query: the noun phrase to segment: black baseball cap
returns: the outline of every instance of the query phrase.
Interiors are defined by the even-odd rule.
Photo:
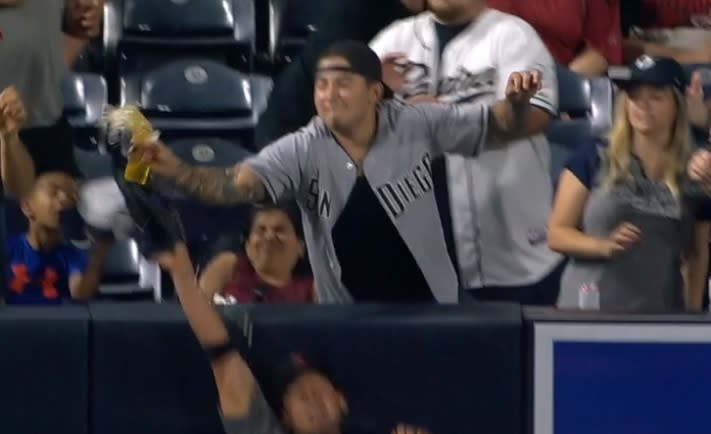
[[[686,72],[681,65],[672,58],[643,55],[635,60],[631,65],[618,67],[613,67],[609,68],[608,73],[609,78],[622,89],[627,89],[632,86],[641,84],[645,84],[660,87],[671,86],[684,93],[688,83]]]
[[[383,81],[381,60],[375,52],[365,43],[353,40],[338,40],[321,53],[319,60],[329,57],[341,57],[347,60],[349,67],[345,67],[319,68],[318,62],[316,66],[316,72],[328,70],[332,70],[351,72],[363,76],[368,80],[382,83],[384,90],[383,98],[393,98],[394,92]]]

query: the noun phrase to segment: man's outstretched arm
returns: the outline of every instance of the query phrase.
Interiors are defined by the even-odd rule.
[[[256,203],[263,202],[269,198],[263,183],[248,166],[240,165],[233,168],[207,167],[201,167],[191,166],[185,163],[181,163],[175,181],[176,185],[190,195],[205,202],[226,205],[241,203]]]
[[[507,83],[506,97],[489,107],[479,103],[441,104],[423,104],[416,106],[424,115],[424,119],[433,132],[433,149],[435,153],[447,153],[460,154],[470,157],[478,155],[482,152],[507,146],[510,142],[530,135],[532,126],[529,121],[533,110],[540,110],[531,106],[530,99],[541,87],[540,71],[522,71],[512,73]]]
[[[188,194],[208,203],[227,205],[249,202],[256,203],[272,200],[278,201],[282,196],[295,194],[301,185],[308,160],[308,149],[314,132],[302,131],[287,135],[233,168],[217,167],[200,167],[192,166],[182,161],[164,144],[159,141],[136,146],[130,151],[129,158],[140,158],[150,166],[153,174],[171,181]]]

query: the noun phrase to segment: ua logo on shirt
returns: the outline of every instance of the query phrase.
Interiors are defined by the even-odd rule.
[[[59,297],[59,292],[56,287],[59,276],[55,269],[49,268],[45,268],[40,278],[39,277],[35,283],[41,288],[43,297],[50,299],[55,299]],[[18,294],[22,294],[29,284],[33,283],[29,275],[28,269],[25,264],[12,264],[11,268],[13,276],[9,286],[12,291]]]
[[[46,268],[44,271],[43,276],[40,283],[42,288],[43,295],[47,298],[51,299],[55,299],[59,297],[59,293],[56,287],[56,284],[58,280],[58,273],[54,269],[50,268]]]
[[[10,289],[15,292],[19,294],[23,293],[25,288],[27,284],[31,282],[28,273],[27,266],[23,264],[14,264],[10,266],[14,277],[10,283]]]

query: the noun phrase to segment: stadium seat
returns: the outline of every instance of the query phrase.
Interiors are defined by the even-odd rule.
[[[102,299],[151,299],[156,302],[160,302],[162,297],[161,288],[161,272],[158,265],[140,256],[135,241],[131,240],[124,240],[115,244],[112,249],[105,265],[99,293]]]
[[[260,113],[264,110],[272,84],[271,79],[263,76],[246,75],[224,65],[213,61],[187,58],[170,62],[153,69],[122,77],[122,104],[134,104],[140,106],[156,128],[162,131],[182,133],[210,132],[210,134],[233,133],[253,129]]]
[[[249,209],[249,205],[231,206],[218,206],[210,205],[186,196],[178,191],[174,191],[173,199],[181,217],[191,252],[194,257],[203,257],[205,249],[210,247],[217,238],[226,233],[231,233],[240,228],[247,215]],[[172,140],[166,140],[166,144],[182,159],[193,165],[204,166],[231,167],[250,156],[251,152],[237,143],[218,138],[202,138],[197,137]]]
[[[255,41],[255,24],[253,0],[211,0],[189,1],[139,0],[111,0],[105,8],[104,40],[107,62],[116,73],[114,79],[139,71],[149,70],[173,59],[191,56],[215,60],[245,71],[251,70]]]
[[[107,90],[105,78],[97,74],[75,74],[67,74],[62,81],[63,105],[63,111],[65,116],[74,129],[76,145],[83,148],[95,148],[97,130],[97,125],[105,109],[107,102]]]
[[[214,137],[195,137],[193,138],[187,138],[171,140],[166,140],[166,144],[184,161],[188,162],[193,165],[198,165],[227,167],[231,167],[253,154],[241,144]]]
[[[597,137],[604,135],[612,124],[613,100],[613,89],[610,81],[606,78],[583,78],[565,67],[558,65],[557,71],[559,102],[559,112],[568,115],[566,119],[560,118],[554,119],[548,129],[547,135],[551,148],[551,173],[553,181],[557,184],[557,179],[564,166],[577,147]]]
[[[300,52],[310,35],[318,29],[323,8],[322,1],[314,0],[269,0],[269,49],[272,60],[278,67],[290,62]]]

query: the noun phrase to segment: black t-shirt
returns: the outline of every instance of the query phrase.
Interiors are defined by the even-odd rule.
[[[378,200],[366,178],[361,176],[357,180],[349,196],[347,203],[332,230],[332,235],[335,249],[341,268],[341,280],[356,302],[432,302],[433,298],[430,288],[412,254]]]
[[[435,22],[435,28],[436,34],[438,41],[440,58],[445,48],[448,44],[452,40],[471,24],[470,23],[454,25],[443,24]]]

